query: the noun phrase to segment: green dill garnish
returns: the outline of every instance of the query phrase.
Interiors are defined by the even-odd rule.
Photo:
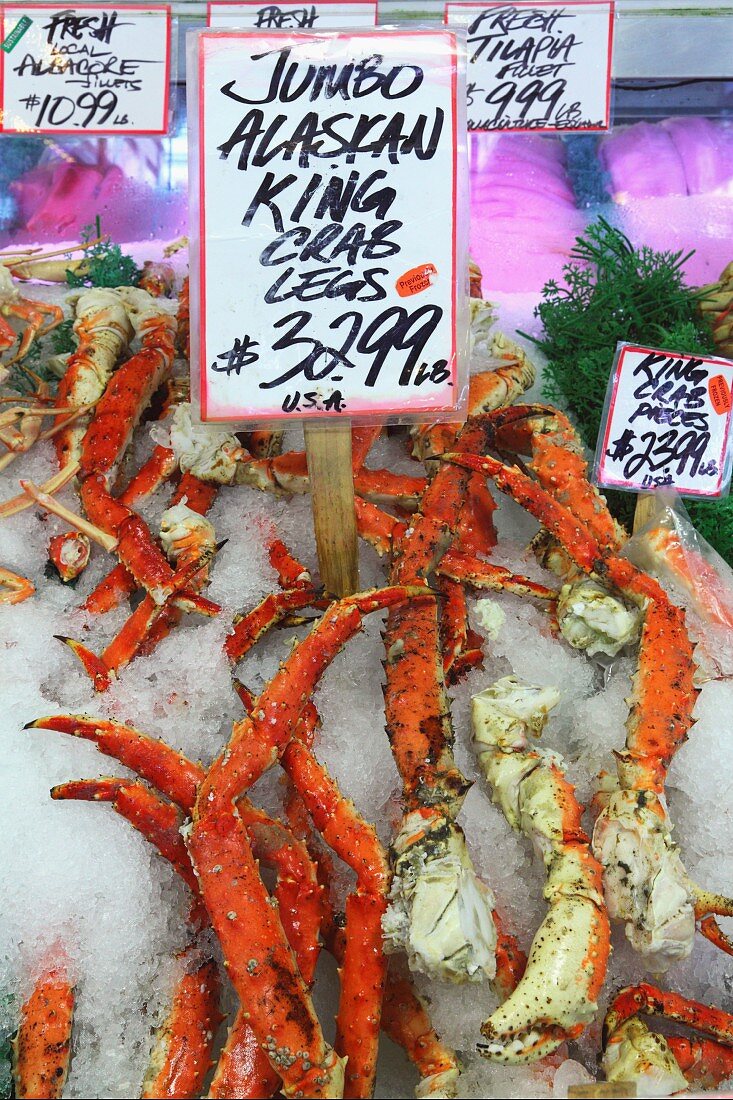
[[[49,333],[49,340],[53,353],[58,355],[75,352],[77,345],[77,341],[73,330],[74,318],[68,318]]]
[[[75,288],[84,287],[101,287],[136,286],[141,276],[141,271],[130,256],[123,254],[119,245],[111,243],[109,236],[102,237],[99,216],[94,225],[86,226],[81,232],[81,243],[96,241],[86,249],[83,264],[75,271],[67,269],[66,276],[68,285]]]
[[[711,329],[697,307],[702,293],[687,286],[683,267],[694,253],[656,251],[645,246],[638,249],[616,228],[600,217],[577,239],[569,262],[563,269],[563,286],[552,280],[543,287],[541,302],[534,311],[545,329],[541,339],[530,337],[547,356],[543,390],[544,397],[569,409],[587,446],[595,449],[608,382],[618,341],[629,341],[673,351],[704,354],[716,353]],[[729,561],[733,564],[733,499],[711,501],[685,500],[685,505],[701,534]],[[605,493],[612,513],[629,527],[636,503],[636,495],[610,491]]]

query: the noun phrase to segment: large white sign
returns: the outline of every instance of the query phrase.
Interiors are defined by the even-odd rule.
[[[515,130],[554,131],[607,129],[610,122],[611,62],[614,6],[612,0],[569,0],[565,4],[547,3],[542,0],[517,0],[513,3],[481,3],[447,2],[445,10],[445,23],[466,28],[468,52],[467,81],[467,109],[469,130]]]
[[[377,0],[317,0],[307,3],[290,0],[280,3],[267,3],[262,0],[212,0],[207,7],[209,25],[216,28],[249,27],[266,30],[278,30],[297,29],[314,30],[377,25]]]
[[[0,86],[2,90],[2,129],[13,132],[72,133],[165,133],[167,129],[170,58],[170,8],[166,5],[101,5],[68,7],[33,3],[21,6],[6,5],[3,12]]]
[[[198,312],[198,372],[203,420],[236,420],[343,415],[360,417],[445,416],[456,409],[458,385],[457,317],[465,275],[457,216],[459,193],[459,65],[456,36],[447,30],[382,32],[366,30],[349,33],[200,32],[189,58],[189,87],[199,87],[198,111],[190,113],[193,187],[199,211],[199,247],[193,286]]]
[[[685,354],[629,345],[621,345],[612,377],[604,422],[601,427],[596,458],[596,482],[601,486],[645,491],[668,485],[686,496],[721,496],[727,489],[731,471],[731,387],[733,383],[733,361]]]

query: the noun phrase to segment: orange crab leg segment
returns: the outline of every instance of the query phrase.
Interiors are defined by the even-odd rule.
[[[141,1100],[156,1100],[160,1098],[178,1098],[193,1100],[200,1096],[206,1076],[211,1066],[214,1039],[222,1018],[219,1008],[219,979],[215,962],[208,960],[189,973],[185,973],[177,984],[169,1015],[158,1031],[141,1092]]]
[[[442,558],[437,569],[439,575],[475,588],[502,591],[508,591],[521,596],[532,596],[542,600],[554,600],[557,596],[557,591],[521,575],[515,574],[503,567],[483,560],[452,547]]]
[[[77,780],[58,785],[51,789],[51,797],[55,800],[93,801],[110,803],[116,812],[127,820],[150,841],[173,867],[192,892],[194,897],[198,897],[198,887],[180,831],[184,821],[180,811],[173,805],[165,803],[140,783],[122,779],[104,777],[96,780]]]
[[[0,568],[0,604],[14,604],[22,602],[34,594],[35,586],[30,580],[5,568]]]
[[[710,1039],[687,1038],[678,1036],[667,1037],[667,1042],[683,1074],[691,1085],[704,1089],[715,1089],[724,1081],[733,1075],[733,1048]]]
[[[19,1031],[13,1043],[13,1070],[16,1094],[20,1098],[61,1098],[68,1071],[74,1004],[74,990],[61,968],[48,971],[37,983],[30,997],[22,1007]]]
[[[627,1020],[639,1013],[651,1016],[659,1016],[684,1024],[713,1038],[733,1045],[733,1017],[722,1010],[696,1002],[672,991],[662,991],[648,983],[639,983],[638,985],[625,988],[615,997],[607,1014],[604,1029],[611,1035]]]
[[[237,663],[261,637],[296,610],[312,605],[319,597],[315,589],[298,588],[269,595],[255,608],[247,614],[235,618],[233,631],[226,639],[224,649],[227,656],[232,663]]]
[[[109,720],[81,715],[61,714],[38,719],[25,725],[24,729],[39,729],[52,730],[92,741],[102,753],[116,759],[145,779],[184,811],[189,810],[195,803],[197,790],[204,777],[204,768],[191,762],[163,741],[151,738],[131,727]]]

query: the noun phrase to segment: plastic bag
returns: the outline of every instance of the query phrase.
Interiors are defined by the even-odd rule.
[[[657,578],[677,601],[686,608],[688,629],[697,645],[696,658],[698,664],[697,681],[733,677],[733,570],[693,526],[681,500],[674,492],[658,491],[655,495],[656,508],[651,518],[628,542],[624,552],[631,562]]]

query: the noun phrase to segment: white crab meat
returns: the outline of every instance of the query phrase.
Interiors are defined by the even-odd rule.
[[[547,720],[549,713],[560,701],[560,693],[553,687],[541,687],[529,684],[516,676],[511,675],[498,680],[487,689],[472,697],[474,744],[477,752],[499,749],[507,751],[525,746],[527,734],[539,735]]]
[[[192,419],[190,403],[180,403],[175,409],[169,429],[169,437],[164,441],[154,436],[155,441],[171,447],[182,472],[189,472],[203,481],[225,484],[233,483],[242,449],[235,436],[224,426],[196,422]]]
[[[694,896],[677,848],[671,837],[672,828],[663,799],[653,792],[616,789],[603,797],[604,807],[596,822],[592,840],[594,853],[604,868],[604,888],[610,916],[626,922],[626,936],[637,951],[644,956],[651,973],[663,973],[675,962],[688,956],[692,949],[695,932]]]
[[[457,1067],[427,1076],[421,1080],[415,1090],[416,1100],[452,1100],[456,1097],[458,1081],[460,1072]]]
[[[388,953],[405,951],[411,969],[450,982],[478,981],[495,976],[496,931],[493,918],[494,899],[492,893],[478,878],[470,860],[462,831],[456,824],[437,813],[427,817],[416,811],[406,816],[392,847],[396,856],[389,907],[383,919],[384,945]]]
[[[640,633],[641,615],[637,608],[630,608],[620,599],[594,580],[585,578],[563,585],[558,600],[557,613],[561,634],[573,648],[584,650],[590,655],[601,653],[614,656],[624,647],[637,641]]]
[[[215,531],[213,525],[203,516],[189,508],[183,501],[163,512],[160,525],[160,536],[163,547],[169,559],[175,563],[183,551],[194,545],[202,549],[215,546]]]
[[[602,1059],[602,1064],[607,1082],[634,1082],[637,1097],[660,1097],[688,1091],[688,1084],[664,1036],[650,1031],[644,1022],[638,1018],[633,1018],[621,1025],[607,1046]]]
[[[513,827],[522,831],[531,841],[545,863],[547,878],[543,893],[549,910],[535,935],[524,976],[514,991],[481,1027],[489,1042],[479,1046],[484,1056],[510,1063],[533,1061],[556,1048],[568,1032],[593,1020],[597,1006],[590,993],[595,977],[596,955],[605,953],[599,939],[604,933],[604,906],[598,870],[582,845],[566,843],[564,818],[566,791],[559,756],[528,749],[528,737],[539,733],[560,696],[555,689],[534,686],[509,675],[472,698],[474,745],[484,775],[492,788],[493,797]]]
[[[487,340],[491,329],[495,323],[497,318],[495,306],[487,300],[472,297],[469,301],[470,339],[472,349],[476,343]]]
[[[506,620],[506,614],[498,602],[489,598],[478,599],[475,605],[475,614],[476,620],[487,637],[493,640],[497,639]]]

